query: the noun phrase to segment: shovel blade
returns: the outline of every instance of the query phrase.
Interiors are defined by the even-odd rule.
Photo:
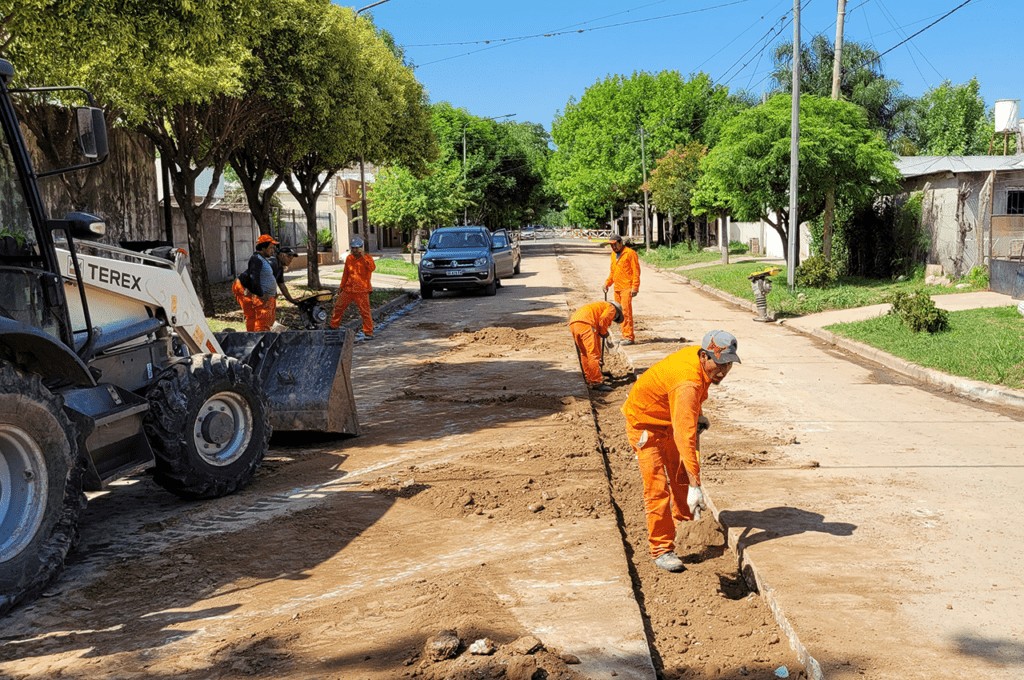
[[[359,428],[351,380],[353,332],[348,330],[290,331],[279,332],[240,332],[217,334],[225,353],[251,366],[267,396],[271,409],[271,423],[274,431],[304,431],[358,435]]]

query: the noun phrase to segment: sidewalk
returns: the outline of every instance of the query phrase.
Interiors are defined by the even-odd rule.
[[[705,489],[745,570],[756,581],[812,678],[1018,678],[1024,676],[1024,575],[1017,565],[1024,528],[1016,519],[1024,476],[1019,413],[940,394],[888,370],[847,357],[787,325],[753,323],[751,313],[680,283],[680,278],[646,268],[635,306],[639,343],[624,349],[640,371],[682,346],[698,342],[706,330],[723,327],[737,335],[742,362],[721,386],[713,388],[705,409],[714,424],[704,440],[704,457],[720,463],[705,468]],[[597,296],[608,266],[605,256],[581,258],[580,268]]]

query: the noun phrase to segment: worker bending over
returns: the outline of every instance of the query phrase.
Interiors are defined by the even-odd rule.
[[[632,345],[635,341],[632,306],[632,298],[638,294],[640,282],[640,268],[638,254],[631,248],[627,248],[620,235],[612,235],[608,242],[612,248],[610,271],[603,288],[606,294],[611,287],[614,291],[614,300],[622,306],[623,313],[622,332],[622,345]]]
[[[698,434],[707,422],[702,415],[702,405],[707,398],[710,384],[720,384],[738,359],[736,338],[725,330],[713,330],[705,335],[700,347],[687,347],[672,354],[651,366],[636,382],[622,408],[626,421],[627,436],[638,458],[643,484],[650,553],[657,566],[671,572],[683,571],[684,565],[674,552],[675,522],[699,518],[699,511],[706,508],[701,484]]]
[[[569,325],[588,387],[602,391],[612,390],[610,386],[603,384],[601,365],[603,354],[602,339],[607,339],[612,322],[619,323],[623,322],[623,309],[617,302],[592,302],[582,306],[571,316]],[[606,344],[613,342],[608,338]]]
[[[373,339],[374,327],[370,304],[371,282],[372,273],[375,269],[375,262],[371,256],[363,252],[363,240],[357,237],[352,240],[350,254],[346,257],[340,289],[329,324],[330,328],[338,328],[347,307],[354,302],[358,308],[362,321],[362,329],[365,339]]]

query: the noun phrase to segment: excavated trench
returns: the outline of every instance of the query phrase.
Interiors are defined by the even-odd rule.
[[[627,396],[637,370],[623,353],[606,352],[604,369],[615,391],[591,394],[591,408],[608,481],[612,508],[618,523],[635,596],[644,622],[645,632],[658,677],[664,680],[688,678],[770,678],[779,667],[786,666],[791,678],[805,678],[793,651],[788,647],[765,601],[747,585],[735,554],[728,548],[723,529],[709,512],[701,521],[681,524],[676,539],[676,550],[686,565],[686,571],[676,575],[657,569],[649,557],[641,481],[634,455],[625,435],[621,406]],[[712,482],[717,461],[735,462],[736,455],[722,452],[747,450],[751,446],[740,429],[716,421],[714,436],[707,437],[704,478]],[[571,309],[591,301],[584,293],[586,286],[567,257],[557,259]]]

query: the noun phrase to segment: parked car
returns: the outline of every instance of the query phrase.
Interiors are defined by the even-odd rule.
[[[498,229],[491,234],[492,246],[492,254],[499,279],[508,278],[520,273],[521,267],[521,248],[518,240],[514,239],[509,232],[504,229]]]
[[[435,290],[482,290],[484,294],[492,296],[496,294],[499,278],[492,253],[493,246],[490,231],[484,226],[441,227],[432,233],[419,264],[419,280],[422,299],[431,299]]]

